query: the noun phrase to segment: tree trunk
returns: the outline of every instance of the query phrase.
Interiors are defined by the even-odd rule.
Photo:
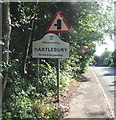
[[[30,48],[31,41],[32,37],[32,32],[34,23],[34,19],[31,24],[31,30],[29,32],[29,36],[27,41],[26,44],[25,52],[24,53],[22,67],[23,76],[24,78],[27,72],[26,68],[27,70],[27,62]]]
[[[32,34],[34,25],[34,19],[29,23],[31,24],[31,28],[29,32],[29,36],[27,41],[26,44],[26,49],[24,53],[22,67],[22,72],[24,78],[27,72],[27,64],[28,58],[30,47],[31,42],[32,38]],[[37,8],[38,4],[38,0],[37,0],[35,8]],[[36,15],[34,12],[33,18],[35,18],[35,14]]]
[[[11,25],[10,12],[10,7],[9,3],[4,3],[2,6],[2,26],[3,24],[2,29],[2,33],[4,45],[3,48],[3,59],[2,57],[3,63],[4,61],[7,65],[8,64],[9,58],[9,46],[10,40],[11,28],[10,23]],[[6,70],[4,71],[3,72],[3,94],[4,92],[4,91],[6,87],[7,79],[8,75],[8,71]]]

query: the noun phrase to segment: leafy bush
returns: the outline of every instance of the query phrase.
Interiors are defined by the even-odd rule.
[[[43,63],[45,64],[40,64],[40,70],[39,74],[40,78],[39,83],[39,92],[45,96],[51,96],[56,94],[57,80],[56,76],[56,72],[55,68],[53,68],[50,66],[51,65],[46,62]]]
[[[57,120],[61,117],[61,113],[59,109],[60,108],[58,108],[55,106],[49,103],[41,101],[36,101],[33,105],[33,109],[38,119],[51,120]]]
[[[5,93],[3,105],[3,117],[5,120],[14,119],[14,118],[19,119],[29,119],[31,118],[32,120],[35,119],[35,114],[34,114],[32,109],[31,109],[33,98],[36,97],[37,93],[36,92],[36,88],[34,87],[26,81],[23,79],[18,75],[17,74],[13,80],[13,77],[11,81],[11,79],[9,79]],[[16,77],[17,75],[17,79]]]
[[[48,96],[51,96],[56,95],[56,81],[57,83],[55,68],[52,68],[46,61],[44,64],[40,64],[40,73],[39,90],[39,94],[37,89],[38,87],[38,85],[36,84],[32,84],[31,81],[26,79],[22,78],[18,69],[18,60],[14,61],[12,65],[9,69],[9,75],[8,79],[7,84],[3,101],[3,120],[16,119],[14,118],[22,120],[27,119],[35,120],[36,119],[43,119],[43,118],[53,120],[57,119],[58,118],[60,113],[58,108],[54,106],[51,105],[53,104],[47,104],[42,102],[38,103],[39,102],[34,102],[37,98],[38,100],[38,101]],[[60,75],[62,76],[61,88],[63,88],[66,84],[64,75]],[[35,108],[35,105],[37,109],[42,110],[40,109],[44,110],[45,108],[45,113],[39,114],[37,112],[34,108]],[[53,119],[54,117],[55,119]]]

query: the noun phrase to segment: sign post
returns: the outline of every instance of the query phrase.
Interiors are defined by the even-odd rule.
[[[60,58],[69,58],[69,43],[67,43],[63,41],[58,37],[60,36],[59,33],[57,37],[57,35],[52,33],[49,33],[45,35],[41,40],[33,41],[32,56],[34,58],[38,58],[37,60],[37,77],[38,81],[37,82],[39,87],[39,65],[40,61],[39,57],[40,58],[57,58],[57,69],[56,67],[57,71],[57,101],[59,101],[59,93],[60,89],[59,91],[60,87],[59,89],[60,83]],[[39,90],[39,89],[38,87],[38,92]]]
[[[60,95],[59,97],[60,93],[60,59],[58,57],[57,62],[57,100],[59,103],[59,99]],[[58,33],[59,38],[60,37],[60,33]]]
[[[63,41],[58,37],[60,36],[59,33],[57,37],[57,35],[52,33],[49,33],[45,35],[41,40],[33,41],[32,54],[33,58],[38,58],[37,60],[37,71],[38,87],[39,85],[39,64],[40,60],[39,58],[57,58],[57,69],[56,67],[57,71],[57,101],[59,101],[59,93],[60,89],[59,91],[60,87],[59,89],[60,84],[59,86],[60,82],[60,58],[69,58],[69,43]],[[39,88],[38,89],[39,91]]]
[[[47,27],[46,32],[53,33],[58,33],[59,38],[60,37],[60,33],[67,32],[71,32],[72,30],[69,26],[67,22],[64,17],[60,11],[59,11],[57,12],[56,13],[56,14],[52,20],[49,26]],[[57,99],[59,103],[59,91],[60,87],[59,89],[60,79],[60,60],[58,57],[57,64]]]
[[[35,41],[33,43],[32,57],[34,58],[38,58],[37,67],[38,67],[37,71],[38,77],[37,75],[38,81],[38,87],[39,85],[39,58],[57,58],[57,100],[59,103],[59,99],[60,83],[60,58],[69,58],[69,43],[67,43],[63,41],[58,37],[60,37],[60,33],[69,32],[73,31],[72,30],[69,26],[67,22],[64,17],[60,11],[58,11],[52,20],[49,26],[47,27],[46,32],[50,34],[45,35],[41,40]],[[58,36],[55,34],[52,33],[58,33]],[[39,91],[39,88],[38,89]]]
[[[59,103],[59,99],[60,87],[60,59],[57,59],[57,100]]]
[[[40,65],[39,67],[40,61],[39,57],[37,60],[37,80],[38,90],[37,88],[39,94],[39,79],[40,81],[39,75]]]

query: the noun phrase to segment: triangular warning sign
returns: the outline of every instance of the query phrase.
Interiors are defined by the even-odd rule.
[[[60,11],[58,11],[52,20],[50,24],[46,30],[46,32],[53,33],[67,32],[71,32],[72,31],[68,24],[63,16]]]

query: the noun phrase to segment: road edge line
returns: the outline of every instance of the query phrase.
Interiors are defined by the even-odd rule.
[[[107,97],[101,84],[97,76],[93,70],[92,71],[98,83],[99,84],[102,91],[104,97],[107,103],[111,116],[111,117],[115,119],[114,111],[113,110],[109,102]]]

